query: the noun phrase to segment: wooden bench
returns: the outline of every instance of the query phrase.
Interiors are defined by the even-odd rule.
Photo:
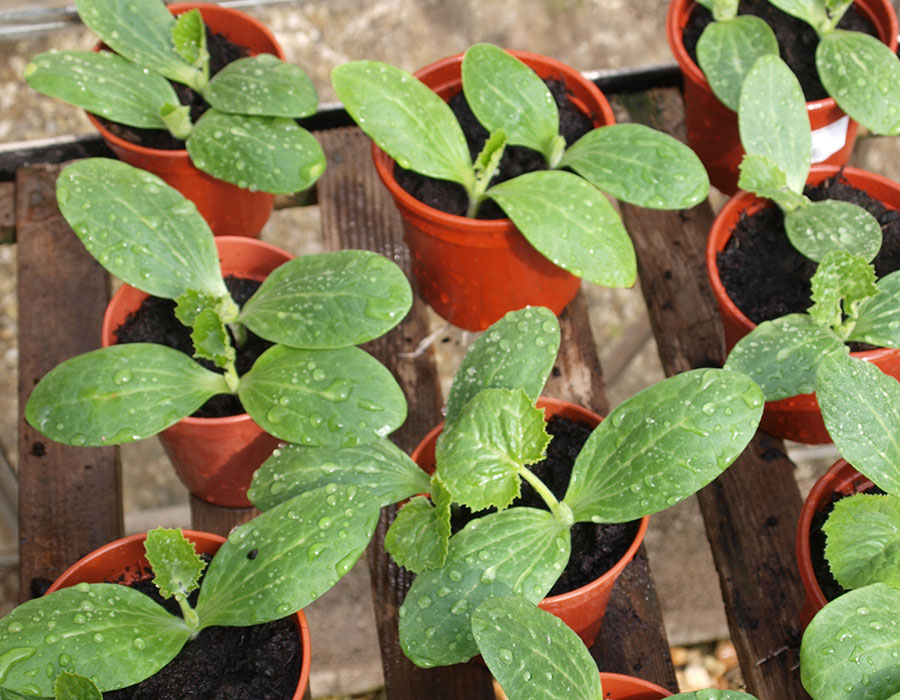
[[[794,537],[801,500],[791,464],[781,442],[760,432],[736,464],[700,493],[699,500],[719,576],[729,624],[748,690],[763,700],[794,700],[806,697],[798,674],[799,616],[803,595],[794,560]],[[58,163],[19,167],[14,188],[19,275],[20,407],[38,378],[63,359],[98,346],[100,322],[108,295],[108,276],[87,254],[59,215],[53,194]],[[72,448],[51,443],[20,419],[19,452],[20,598],[27,599],[78,557],[123,533],[120,465],[116,448]],[[622,206],[623,216],[637,248],[640,280],[665,371],[668,375],[702,366],[720,366],[724,358],[720,323],[704,272],[704,246],[712,212],[705,203],[687,212],[658,212]],[[316,187],[326,248],[368,248],[388,256],[409,272],[410,264],[398,214],[372,168],[368,139],[355,127],[317,131],[330,165]],[[392,511],[386,509],[368,555],[387,695],[390,699],[423,698],[493,699],[494,695],[486,669],[476,664],[429,670],[417,669],[404,658],[397,642],[397,610],[410,582],[409,574],[393,565],[381,545]],[[676,691],[675,676],[647,555],[643,547],[616,585],[600,637],[592,651],[601,669],[639,676]],[[395,331],[366,347],[397,375],[409,402],[409,419],[393,438],[407,452],[441,419],[441,394],[433,351],[409,356],[428,331],[424,302],[417,297],[411,314]],[[561,316],[563,340],[557,368],[544,393],[581,404],[603,415],[609,410],[601,369],[583,298],[579,294]],[[652,87],[643,73],[632,80],[597,81],[614,100],[619,120],[639,121],[679,135],[683,115],[679,91],[670,85]],[[251,509],[221,509],[192,499],[193,524],[196,528],[222,532],[252,516]]]

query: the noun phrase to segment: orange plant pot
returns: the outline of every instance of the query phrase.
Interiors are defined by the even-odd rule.
[[[688,54],[683,43],[683,31],[697,5],[694,0],[671,0],[666,19],[667,40],[684,77],[685,121],[688,145],[696,152],[705,166],[712,184],[727,195],[737,193],[738,167],[744,153],[740,140],[736,113],[719,101],[699,67]],[[847,164],[856,139],[858,124],[847,116],[830,97],[806,103],[813,134],[814,162],[839,165]],[[895,52],[898,44],[898,20],[892,5],[886,0],[856,0],[855,7],[876,26],[880,39]]]
[[[437,313],[454,325],[469,330],[483,330],[508,312],[529,305],[543,305],[559,314],[578,292],[581,280],[551,262],[531,246],[509,219],[477,220],[445,213],[424,204],[407,193],[394,179],[394,161],[373,143],[373,157],[377,173],[393,197],[402,217],[406,242],[411,252],[413,273],[422,295]],[[592,118],[595,126],[614,124],[615,120],[609,103],[597,87],[572,68],[552,59],[527,52],[509,51],[544,78],[564,81],[574,105]],[[462,53],[439,61],[420,70],[414,75],[446,100],[460,92]]]
[[[648,681],[633,677],[620,674],[601,672],[600,676],[603,693],[603,697],[612,700],[658,700],[673,695],[670,691]]]
[[[578,634],[587,647],[591,647],[599,632],[611,592],[617,578],[635,555],[643,540],[649,523],[649,517],[645,516],[641,520],[635,539],[621,559],[606,573],[592,582],[572,591],[545,598],[538,604],[540,608],[560,618]],[[587,423],[595,428],[603,419],[591,411],[558,399],[539,397],[537,407],[544,409],[546,419],[557,415],[576,421]],[[436,442],[444,426],[442,422],[427,434],[412,453],[411,458],[420,468],[430,473],[434,472]]]
[[[187,150],[166,150],[150,148],[128,142],[107,130],[94,115],[88,114],[89,119],[107,144],[120,160],[155,174],[193,201],[216,235],[231,235],[256,237],[269,218],[274,205],[274,195],[264,192],[254,192],[213,177],[198,169],[191,163]],[[253,17],[236,10],[206,3],[173,3],[167,7],[175,16],[197,7],[211,31],[223,35],[233,43],[248,48],[253,55],[267,53],[275,55],[284,60],[284,53],[271,31]]]
[[[193,495],[212,504],[229,507],[247,507],[251,505],[246,495],[253,473],[280,443],[277,439],[264,431],[245,413],[219,418],[187,417],[163,431],[158,436],[180,479]],[[223,276],[232,275],[261,282],[270,272],[294,257],[271,244],[247,237],[217,237],[215,241],[219,252]],[[106,347],[116,344],[115,332],[149,295],[124,283],[107,306],[102,328],[102,346]]]
[[[726,353],[745,335],[757,326],[742,313],[728,296],[719,276],[716,260],[717,253],[724,250],[742,213],[750,215],[767,206],[775,206],[768,200],[759,198],[749,192],[741,191],[729,200],[716,217],[711,227],[706,250],[707,275],[718,306],[724,329]],[[802,394],[766,404],[760,427],[771,435],[809,444],[831,443],[814,394]],[[843,169],[844,176],[851,185],[864,191],[890,209],[900,209],[900,185],[885,177],[850,167]],[[853,357],[871,362],[887,374],[900,380],[900,350],[882,348],[874,350],[850,353]],[[840,166],[818,165],[812,167],[807,183],[815,185],[836,174]]]
[[[140,533],[117,540],[95,550],[73,564],[60,575],[47,590],[48,594],[62,588],[73,586],[79,583],[106,583],[111,582],[127,584],[150,577],[145,573],[149,566],[144,551],[145,533]],[[296,691],[291,700],[302,700],[308,684],[311,659],[309,628],[302,609],[293,616],[301,641],[301,670]],[[184,535],[194,544],[198,553],[213,555],[226,540],[223,536],[199,531],[183,530]]]

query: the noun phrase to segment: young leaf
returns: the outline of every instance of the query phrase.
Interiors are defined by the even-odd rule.
[[[401,501],[414,495],[429,492],[430,478],[405,453],[384,437],[367,444],[344,448],[319,448],[288,445],[276,450],[254,474],[248,497],[257,508],[264,511],[301,493],[331,484],[360,486],[370,493],[380,507]]]
[[[539,171],[524,174],[494,186],[486,194],[496,201],[532,246],[555,264],[575,275],[605,286],[630,287],[636,279],[636,261],[633,245],[616,211],[600,191],[573,173],[558,171]]]
[[[397,564],[417,573],[439,567],[446,561],[451,533],[450,522],[450,506],[451,502],[449,493],[441,484],[439,479],[434,479],[432,493],[433,504],[428,498],[422,496],[414,498],[401,508],[385,536],[385,547]]]
[[[402,167],[430,177],[457,182],[471,192],[474,186],[474,173],[471,159],[461,127],[447,104],[434,92],[407,72],[384,63],[372,61],[357,61],[342,64],[332,70],[331,78],[336,94],[354,120],[367,135]]]
[[[792,245],[805,256],[816,261],[821,261],[829,251],[841,250],[863,257],[867,261],[873,260],[882,246],[882,231],[878,220],[866,210],[849,202],[834,200],[824,200],[809,203],[785,214],[784,222],[787,235]]]
[[[154,674],[175,657],[190,636],[190,631],[179,617],[172,615],[144,594],[127,586],[115,584],[90,584],[82,583],[24,603],[5,616],[0,631],[0,654],[6,664],[2,687],[30,696],[52,697],[55,678],[63,671],[91,677],[102,690],[107,691],[134,684]]]
[[[293,193],[310,187],[325,170],[325,156],[315,137],[292,119],[228,114],[215,109],[208,109],[196,123],[186,144],[192,163],[199,169],[217,178],[248,189],[274,193]]]
[[[504,153],[508,141],[504,130],[499,129],[490,133],[475,161],[474,166],[475,174],[477,180],[487,183],[495,174]]]
[[[63,671],[56,679],[54,683],[54,696],[55,700],[102,700],[102,696],[101,692],[90,678],[76,674],[74,674]]]
[[[535,407],[532,399],[521,390],[487,389],[480,392],[465,405],[453,423],[447,426],[436,446],[436,472],[453,497],[453,501],[467,506],[474,511],[494,507],[503,510],[520,494],[520,467],[540,461],[551,438],[546,432],[543,411]]]
[[[200,576],[206,566],[205,562],[197,553],[192,543],[177,529],[158,528],[148,531],[145,543],[146,556],[154,572],[154,583],[163,599],[178,596],[186,597],[198,587]]]
[[[65,444],[95,446],[127,443],[152,436],[194,412],[211,396],[229,391],[222,375],[209,371],[179,351],[162,345],[147,343],[117,345],[93,351],[71,358],[52,369],[36,385],[27,402],[25,414],[29,423],[47,437]]]
[[[697,43],[697,61],[713,92],[725,106],[734,111],[738,110],[742,85],[746,76],[758,58],[764,55],[778,55],[778,44],[774,33],[765,21],[752,15],[740,15],[728,19],[716,17],[717,21],[707,24]]]
[[[900,497],[889,495],[872,495],[860,493],[837,501],[823,528],[827,538],[825,550],[825,555],[832,573],[843,588],[850,591],[879,581],[900,589]]]
[[[847,114],[877,134],[895,135],[900,133],[900,61],[887,46],[874,37],[858,32],[836,30],[822,37],[816,51],[816,65],[821,80],[827,92]]]
[[[863,342],[878,346],[895,348],[900,347],[900,271],[886,275],[876,282],[878,290],[876,295],[860,303],[858,318],[848,340]]]
[[[195,350],[194,354],[195,358],[211,360],[218,367],[225,369],[233,365],[236,357],[236,350],[231,344],[225,325],[216,313],[211,309],[207,308],[195,319],[194,326],[190,336]]]
[[[811,298],[814,303],[806,312],[820,325],[831,328],[842,338],[847,336],[843,330],[844,318],[852,326],[858,314],[858,307],[860,302],[877,294],[874,267],[863,258],[844,251],[837,250],[826,253],[811,280]]]
[[[369,543],[380,514],[380,508],[357,487],[332,485],[310,491],[281,504],[233,530],[210,564],[195,608],[204,628],[216,625],[248,626],[280,619],[301,609],[331,588],[351,568]]]
[[[199,10],[195,8],[178,16],[172,31],[172,37],[175,50],[179,57],[188,64],[200,70],[203,74],[208,76],[209,55],[207,49],[206,32],[204,23]]]
[[[691,495],[714,479],[738,457],[755,433],[763,408],[763,397],[759,387],[743,374],[717,369],[697,369],[674,376],[638,393],[618,406],[593,432],[577,457],[564,501],[572,510],[576,521],[625,522],[663,510]]]
[[[210,310],[225,323],[232,323],[237,320],[239,309],[237,305],[229,295],[219,297],[189,289],[176,299],[176,307],[174,311],[176,317],[185,327],[192,327],[202,312]]]
[[[542,153],[549,164],[554,150],[554,144],[559,134],[559,115],[556,103],[546,84],[530,67],[499,47],[485,43],[472,45],[465,53],[461,68],[463,91],[475,117],[490,132],[504,130],[509,144],[529,147]]]
[[[503,597],[484,600],[472,614],[471,625],[473,634],[484,661],[510,700],[529,700],[536,698],[551,700],[602,700],[603,694],[595,661],[579,637],[559,618],[518,597]]]
[[[705,168],[692,150],[669,135],[639,124],[617,124],[597,128],[587,133],[567,150],[559,167],[569,167],[602,191],[620,200],[645,207],[663,209],[684,209],[692,207],[705,199],[708,194],[709,182]]]
[[[463,530],[451,537],[447,559],[442,567],[420,573],[410,588],[400,610],[399,633],[401,646],[407,657],[421,668],[465,662],[478,653],[470,627],[470,614],[482,601],[493,597],[514,594],[536,603],[546,595],[568,561],[570,550],[569,533],[550,512],[526,507],[519,507],[487,515],[469,522]]]
[[[389,371],[365,351],[355,347],[330,350],[304,350],[275,345],[262,354],[248,373],[241,377],[238,392],[242,404],[254,420],[268,432],[282,440],[308,446],[335,447],[350,447],[386,436],[402,424],[406,417],[406,402],[402,391]]]
[[[176,300],[187,288],[217,296],[229,294],[221,275],[217,250],[209,227],[192,202],[157,176],[113,159],[91,158],[73,163],[64,169],[57,180],[56,193],[61,213],[90,253],[110,272],[136,288],[155,296]],[[136,191],[149,196],[136,197]]]
[[[897,663],[897,657],[900,653],[900,638],[897,634],[896,618],[900,603],[900,591],[883,583],[877,583],[844,594],[829,603],[816,614],[804,633],[800,653],[800,672],[803,686],[815,700],[866,700],[891,697],[900,691],[900,667]]]
[[[787,185],[793,192],[802,193],[809,172],[811,160],[811,129],[804,96],[798,80],[784,61],[777,54],[763,56],[758,59],[744,80],[738,111],[738,119],[741,141],[746,153],[767,156],[784,172]]]
[[[769,0],[771,4],[785,12],[809,24],[817,31],[828,23],[828,17],[826,13],[824,3],[820,0]]]
[[[715,21],[726,21],[732,19],[737,16],[739,5],[739,0],[701,0],[700,4],[706,6],[713,14]]]
[[[167,103],[178,104],[177,95],[169,82],[159,74],[145,72],[138,66],[111,52],[51,51],[37,55],[24,69],[24,78],[35,91],[61,100],[118,123],[141,128],[163,129],[167,126],[160,115],[160,108]]]
[[[739,166],[740,174],[738,184],[739,188],[752,192],[758,196],[773,200],[782,211],[789,212],[808,204],[808,199],[803,195],[795,192],[787,186],[785,173],[770,157],[757,154],[745,154]]]
[[[409,283],[404,273],[397,265],[380,254],[361,250],[345,250],[296,258],[282,265],[268,276],[256,293],[243,306],[238,320],[262,338],[297,348],[337,348],[360,344],[381,336],[399,323],[412,306],[412,295]]]
[[[534,402],[540,395],[555,362],[560,345],[560,331],[557,316],[544,307],[529,307],[509,312],[478,337],[467,351],[450,387],[447,401],[445,423],[451,425],[469,400],[481,391],[488,388],[521,389]]]
[[[816,391],[816,369],[821,361],[829,355],[849,353],[845,344],[830,330],[821,326],[806,314],[790,314],[771,321],[761,323],[735,345],[728,357],[725,368],[748,375],[761,387],[767,401],[774,401],[800,394],[808,394]]]
[[[298,65],[286,63],[271,54],[262,54],[257,56],[242,58],[230,63],[215,75],[203,91],[203,97],[212,107],[223,112],[265,116],[301,118],[315,113],[318,103],[315,87],[307,74]]]

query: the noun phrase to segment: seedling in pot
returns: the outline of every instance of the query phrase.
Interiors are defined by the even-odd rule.
[[[309,188],[325,169],[325,156],[315,138],[294,120],[316,113],[317,97],[313,84],[303,70],[268,54],[237,59],[210,79],[205,27],[197,8],[175,18],[161,0],[143,0],[127,3],[114,0],[76,0],[79,17],[112,51],[52,51],[38,55],[25,67],[25,79],[36,91],[65,101],[111,121],[138,128],[168,130],[175,138],[183,140],[193,165],[210,175],[243,188],[275,193],[290,193]],[[211,107],[194,123],[169,81],[179,82],[198,92]]]
[[[59,209],[87,249],[108,271],[146,293],[176,301],[176,317],[191,328],[196,357],[210,360],[225,373],[211,371],[178,350],[152,343],[119,344],[71,358],[49,372],[35,387],[24,410],[29,423],[52,440],[75,445],[119,444],[152,436],[197,410],[209,397],[224,393],[236,394],[254,421],[280,440],[315,445],[345,446],[371,441],[396,429],[405,420],[406,402],[399,385],[385,368],[357,345],[386,333],[404,317],[411,304],[411,291],[403,271],[381,255],[359,250],[306,256],[289,261],[271,273],[241,309],[231,299],[222,277],[212,232],[193,204],[154,175],[111,159],[86,159],[64,168],[56,184]],[[237,376],[232,335],[239,346],[248,330],[273,343],[244,375]]]
[[[609,125],[594,129],[573,144],[566,144],[559,133],[559,116],[555,101],[544,82],[526,65],[498,47],[479,43],[466,51],[462,64],[462,90],[477,119],[491,135],[473,164],[461,127],[447,104],[434,92],[406,71],[377,61],[359,61],[340,65],[331,72],[334,89],[356,123],[402,167],[423,175],[462,184],[469,196],[468,216],[474,217],[485,199],[493,199],[527,239],[545,257],[579,277],[608,286],[631,286],[637,276],[634,250],[620,218],[603,193],[636,205],[664,209],[681,209],[694,206],[708,195],[708,179],[701,163],[690,149],[667,135],[637,124]],[[523,174],[500,183],[492,183],[507,144],[525,146],[543,154],[547,169]]]
[[[738,456],[754,434],[762,411],[762,392],[747,376],[716,369],[696,370],[669,378],[627,400],[593,431],[576,460],[567,494],[559,501],[527,466],[540,460],[551,437],[545,432],[543,411],[534,405],[554,364],[560,340],[558,321],[547,308],[530,307],[508,314],[485,331],[470,348],[456,376],[448,398],[445,427],[436,447],[435,473],[429,478],[422,475],[392,495],[431,493],[413,498],[402,508],[386,536],[386,546],[397,563],[418,573],[400,612],[400,641],[406,655],[419,666],[446,665],[465,661],[478,653],[470,628],[470,614],[483,600],[516,593],[535,603],[547,594],[569,561],[571,529],[575,522],[626,523],[675,504],[710,482]],[[372,445],[354,450],[350,458],[336,451],[289,446],[268,460],[256,474],[248,497],[262,510],[296,494],[326,484],[358,484],[368,492],[397,480],[389,468],[402,471],[383,458],[355,459]],[[476,511],[495,506],[497,511],[475,519],[450,537],[450,503],[463,504]],[[523,478],[545,500],[548,510],[509,505],[519,494]],[[385,488],[383,497],[372,499],[373,513],[390,501]],[[409,482],[411,461],[404,457],[402,474]]]

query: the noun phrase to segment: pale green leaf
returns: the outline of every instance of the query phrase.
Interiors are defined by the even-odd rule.
[[[860,493],[834,502],[834,509],[823,526],[827,538],[825,553],[832,574],[844,589],[851,590],[879,581],[900,589],[900,497],[889,495],[872,495]]]
[[[417,573],[439,567],[445,562],[449,547],[449,539],[451,534],[450,521],[450,495],[441,485],[439,480],[434,480],[435,488],[432,494],[433,503],[423,495],[412,499],[401,508],[386,534],[384,546],[398,565]]]
[[[64,671],[57,676],[54,685],[54,696],[55,700],[102,700],[102,694],[93,681],[87,677],[76,674],[69,673]]]
[[[507,143],[507,138],[505,133],[502,129],[491,132],[488,138],[485,142],[474,163],[475,176],[479,183],[487,181],[488,183],[495,173],[504,154]]]
[[[866,210],[849,202],[834,200],[824,200],[809,203],[785,214],[784,222],[787,236],[794,247],[805,256],[816,261],[821,261],[828,252],[836,250],[846,251],[872,261],[882,246],[882,231],[878,220]]]
[[[770,157],[757,154],[745,154],[739,166],[740,175],[738,182],[738,188],[752,192],[760,197],[773,200],[780,209],[789,212],[805,205],[809,201],[804,195],[794,192],[787,186],[785,173],[781,169]]]
[[[192,290],[187,290],[176,299],[175,316],[185,327],[192,327],[201,313],[207,310],[212,311],[225,322],[232,322],[236,320],[239,309],[233,299],[229,295],[217,296]]]
[[[815,29],[819,29],[828,22],[828,17],[825,10],[825,6],[822,0],[769,0],[770,3],[780,9],[784,12],[810,24]]]
[[[315,87],[308,75],[297,65],[284,62],[269,53],[240,59],[230,63],[215,75],[203,91],[203,96],[212,107],[223,112],[250,115],[299,118],[309,116],[315,113],[318,103]]]
[[[900,270],[879,279],[876,284],[878,291],[876,295],[862,302],[859,307],[859,315],[855,326],[848,339],[878,346],[896,348],[900,347]]]
[[[181,596],[185,597],[198,587],[200,575],[206,566],[205,562],[197,553],[192,543],[177,529],[156,528],[147,532],[147,536],[144,544],[147,559],[154,572],[154,582],[163,598],[169,598],[173,596]]]
[[[195,319],[191,335],[195,358],[211,360],[217,367],[225,369],[234,363],[236,356],[236,351],[231,343],[226,326],[214,310],[207,308]]]
[[[739,7],[739,0],[701,0],[700,3],[712,11],[714,19],[717,21],[729,20],[733,18],[737,15]]]
[[[207,50],[206,29],[200,11],[194,8],[178,16],[172,31],[173,44],[176,52],[186,63],[199,69],[203,74],[208,74],[209,55]]]
[[[820,325],[832,328],[841,337],[846,337],[842,332],[845,318],[855,319],[858,313],[858,306],[861,301],[874,296],[877,292],[874,267],[863,258],[841,250],[833,250],[824,256],[811,280],[811,298],[813,303],[806,312]]]

